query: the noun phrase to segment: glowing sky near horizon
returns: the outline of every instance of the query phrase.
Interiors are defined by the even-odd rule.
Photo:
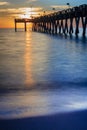
[[[82,4],[87,4],[87,0],[66,0],[68,1],[64,0],[0,0],[0,27],[2,27],[3,25],[3,27],[8,25],[7,23],[9,23],[10,20],[10,23],[11,23],[12,19],[15,19],[13,18],[18,17],[25,14],[27,18],[28,14],[29,16],[31,12],[31,6],[32,8],[32,12],[33,16],[35,14],[36,16],[36,14],[38,15],[45,10],[46,12],[48,11],[52,11],[52,9],[54,6],[56,10],[60,10],[68,8],[67,7],[67,5],[65,4],[70,3],[70,6],[78,6]],[[5,22],[7,18],[7,22],[6,24]],[[10,25],[12,24],[10,24],[8,24]]]

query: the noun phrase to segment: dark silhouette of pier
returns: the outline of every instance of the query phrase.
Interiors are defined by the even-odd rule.
[[[23,18],[20,19],[20,18],[17,19],[15,19],[15,33],[17,30],[17,23],[24,23],[25,31],[27,31],[27,25],[26,27],[27,23],[33,22],[33,19]]]
[[[33,24],[32,29],[33,31],[46,33],[53,34],[59,34],[57,33],[61,34],[61,33],[66,35],[68,34],[72,35],[74,32],[77,37],[78,35],[80,26],[82,26],[83,30],[82,34],[84,38],[86,34],[87,17],[87,4],[85,4],[83,5],[77,6],[75,7],[60,11],[49,14],[43,16],[35,17],[37,18],[27,19],[15,19],[15,31],[17,31],[17,29],[16,25],[18,21],[19,23],[22,22],[25,24],[25,31],[27,30],[26,27],[26,23],[28,22],[32,22]],[[74,30],[75,27],[75,32]]]

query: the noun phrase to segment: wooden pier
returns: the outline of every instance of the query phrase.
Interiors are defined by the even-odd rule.
[[[24,26],[26,32],[27,30],[27,25],[26,27],[27,23],[33,22],[33,19],[23,18],[19,19],[15,19],[15,33],[17,30],[17,23],[24,23]]]
[[[87,4],[85,4],[83,5],[77,6],[75,7],[60,11],[56,12],[46,15],[42,16],[32,19],[15,19],[15,31],[17,31],[16,24],[18,22],[23,22],[25,25],[25,32],[26,30],[26,24],[27,22],[31,22],[33,23],[32,30],[34,31],[53,34],[59,34],[57,33],[61,34],[62,33],[66,35],[68,35],[66,34],[72,35],[74,32],[76,36],[78,36],[79,30],[79,25],[81,25],[83,29],[82,35],[85,37],[86,33],[87,17]],[[74,30],[75,27],[75,32]]]

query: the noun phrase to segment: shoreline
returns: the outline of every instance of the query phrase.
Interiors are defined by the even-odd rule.
[[[65,113],[62,113],[51,115],[42,116],[25,118],[15,119],[0,119],[0,130],[87,130],[87,110],[83,110],[79,111]]]

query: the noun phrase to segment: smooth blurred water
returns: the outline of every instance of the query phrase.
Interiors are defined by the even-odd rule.
[[[17,118],[29,116],[36,116],[40,115],[56,113],[60,112],[73,111],[83,109],[87,109],[87,39],[83,39],[80,34],[77,39],[74,35],[72,38],[63,36],[55,36],[41,33],[37,33],[30,31],[29,32],[19,31],[15,33],[13,29],[0,29],[0,118]]]

